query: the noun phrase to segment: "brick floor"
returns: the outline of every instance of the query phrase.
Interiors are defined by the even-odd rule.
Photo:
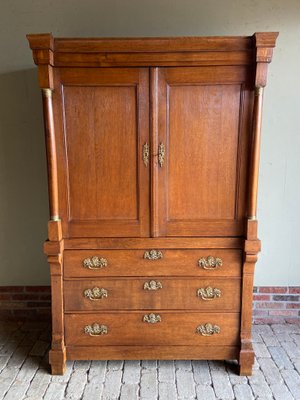
[[[28,323],[2,322],[0,326],[0,400],[58,400],[62,399],[75,400],[112,400],[116,399],[125,400],[143,399],[176,400],[194,399],[205,400],[249,400],[253,399],[269,400],[300,400],[300,347],[300,325],[293,324],[253,325],[254,344],[256,356],[253,377],[240,377],[235,374],[236,363],[219,361],[124,361],[82,361],[68,362],[65,376],[50,376],[47,356],[50,339],[50,329],[46,323],[26,322]]]

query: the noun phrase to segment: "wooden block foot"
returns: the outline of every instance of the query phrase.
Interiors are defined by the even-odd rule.
[[[63,350],[50,350],[49,355],[49,361],[51,365],[51,374],[54,375],[63,375],[66,369],[66,353],[65,349]]]
[[[242,376],[251,376],[252,374],[252,364],[250,365],[246,365],[240,364],[239,367],[239,375]]]
[[[252,351],[243,351],[243,349],[240,353],[239,364],[239,375],[242,376],[251,376],[252,374],[252,369],[254,362],[254,352]]]

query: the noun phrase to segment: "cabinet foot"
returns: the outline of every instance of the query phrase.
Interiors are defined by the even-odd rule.
[[[243,349],[240,353],[239,362],[239,375],[242,376],[251,376],[252,374],[252,369],[254,362],[254,354],[253,350],[243,351]]]
[[[49,361],[51,365],[51,374],[54,375],[63,375],[65,371],[66,367],[66,353],[65,349],[61,350],[50,350],[49,355]]]

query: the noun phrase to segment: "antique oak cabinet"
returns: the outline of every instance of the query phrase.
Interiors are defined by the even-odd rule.
[[[238,359],[241,375],[251,374],[254,357],[251,341],[253,274],[260,246],[257,236],[256,207],[263,90],[266,84],[267,66],[271,61],[277,33],[256,33],[250,37],[198,37],[110,39],[106,38],[78,39],[53,38],[51,34],[27,35],[37,68],[42,93],[47,152],[50,212],[47,241],[44,248],[50,265],[52,292],[52,344],[50,359],[53,374],[63,374],[67,359]]]

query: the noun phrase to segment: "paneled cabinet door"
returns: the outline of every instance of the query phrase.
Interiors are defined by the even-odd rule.
[[[153,107],[153,144],[157,155],[153,163],[152,236],[230,236],[242,234],[245,214],[245,206],[247,151],[247,142],[250,138],[249,123],[249,102],[253,101],[253,93],[249,89],[251,82],[251,71],[243,67],[212,66],[206,67],[155,68],[151,72],[151,94]]]
[[[60,192],[60,207],[64,232],[71,237],[130,237],[149,236],[149,166],[147,162],[148,153],[145,144],[149,144],[149,70],[145,68],[61,68],[55,70],[55,94],[54,98],[56,109],[62,109],[62,114],[56,113],[57,126],[62,126],[57,131],[57,150],[59,154],[59,178],[67,190]]]

